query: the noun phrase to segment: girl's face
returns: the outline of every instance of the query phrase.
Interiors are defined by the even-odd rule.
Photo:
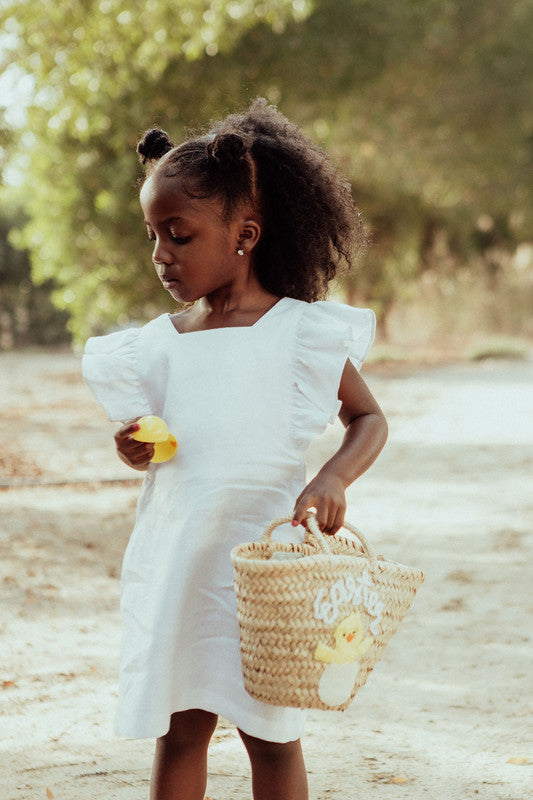
[[[178,181],[174,178],[169,179],[156,170],[144,183],[139,196],[150,240],[154,242],[152,258],[157,273],[164,287],[176,301],[191,302],[225,288],[230,288],[242,275],[244,258],[236,253],[242,242],[242,220],[238,216],[233,220],[224,223],[222,202],[217,199],[199,200],[189,198],[181,189]]]

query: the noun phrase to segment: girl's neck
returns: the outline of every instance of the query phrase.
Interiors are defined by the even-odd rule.
[[[218,296],[214,298],[210,296],[202,298],[192,307],[183,312],[173,319],[174,324],[180,333],[226,327],[239,327],[252,326],[278,302],[281,298],[262,289],[260,293],[241,296],[232,295],[224,298]]]
[[[276,303],[280,298],[258,286],[239,291],[234,289],[228,291],[220,290],[199,300],[196,307],[201,315],[221,317],[237,314],[244,314],[263,313]]]

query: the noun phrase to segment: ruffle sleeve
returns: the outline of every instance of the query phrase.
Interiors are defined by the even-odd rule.
[[[102,405],[108,418],[114,421],[121,421],[151,413],[150,402],[144,389],[140,372],[139,355],[139,344],[141,329],[128,329],[103,336],[89,338],[86,344],[82,361],[82,372],[84,380],[93,393],[98,403]]]
[[[296,336],[294,395],[294,426],[297,444],[303,448],[330,423],[335,421],[341,406],[338,396],[340,382],[347,359],[359,370],[371,347],[375,334],[375,316],[371,309],[361,309],[337,302],[319,301],[306,306],[299,320]]]

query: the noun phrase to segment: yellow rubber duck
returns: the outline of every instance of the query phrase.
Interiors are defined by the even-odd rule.
[[[140,418],[137,422],[139,429],[131,436],[136,440],[142,442],[149,442],[154,444],[154,453],[151,459],[152,463],[161,463],[170,460],[176,454],[177,448],[177,442],[175,437],[170,433],[166,424],[162,419],[154,415],[148,415]]]

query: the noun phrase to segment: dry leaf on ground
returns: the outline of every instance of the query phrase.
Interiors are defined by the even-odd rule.
[[[409,779],[406,775],[402,773],[397,775],[392,778],[391,777],[390,783],[395,784],[403,784],[409,781]]]

